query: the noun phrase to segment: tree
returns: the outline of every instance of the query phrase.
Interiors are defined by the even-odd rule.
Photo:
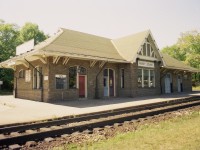
[[[38,25],[31,23],[26,23],[21,29],[15,24],[5,23],[5,21],[0,19],[0,62],[4,61],[8,59],[12,56],[15,56],[15,51],[17,46],[29,40],[34,38],[35,42],[35,44],[37,44],[42,41],[46,39],[48,36],[43,33],[43,31],[39,30],[39,29]],[[3,88],[11,90],[13,87],[13,70],[9,69],[0,69],[0,80],[2,80],[4,81]]]
[[[191,31],[183,33],[181,33],[181,35],[176,44],[172,45],[173,46],[168,46],[162,49],[162,52],[166,53],[175,58],[179,60],[183,61],[187,64],[195,68],[200,69],[200,34],[199,32],[195,30],[196,31]]]
[[[10,24],[6,23],[2,20],[0,20],[0,62],[3,61],[4,61],[10,58],[10,56],[14,56],[15,54],[15,48],[20,42],[18,37],[19,35],[18,26],[14,24]],[[13,70],[11,69],[0,69],[0,80],[2,80],[4,81],[3,88],[10,89],[12,89],[13,85]]]
[[[14,56],[15,54],[15,50],[16,46],[20,44],[20,41],[18,37],[19,35],[18,26],[14,24],[7,24],[2,21],[0,23],[0,61],[3,61],[7,59],[11,56]]]
[[[43,31],[39,30],[39,28],[37,24],[29,23],[27,23],[21,28],[20,33],[20,39],[23,43],[24,42],[28,41],[34,38],[34,39],[35,44],[39,44],[37,43],[44,41],[48,36],[43,33]]]
[[[190,32],[182,33],[180,38],[178,39],[177,43],[171,46],[168,46],[162,49],[162,52],[166,53],[179,60],[183,61],[187,64],[195,68],[200,68],[200,33],[197,31],[188,31]]]

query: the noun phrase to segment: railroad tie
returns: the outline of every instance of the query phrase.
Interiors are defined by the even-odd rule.
[[[25,145],[25,146],[30,147],[36,146],[38,144],[34,141],[27,141]]]
[[[45,138],[44,141],[49,143],[50,142],[54,141],[55,139],[51,137],[47,137],[49,138]]]
[[[17,144],[12,144],[14,145],[10,145],[9,148],[11,150],[20,150],[21,148],[21,146]]]

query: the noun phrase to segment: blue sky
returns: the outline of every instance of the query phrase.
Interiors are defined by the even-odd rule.
[[[51,35],[58,30],[59,27],[70,29],[111,38],[117,38],[149,29],[151,30],[156,41],[160,49],[168,45],[171,45],[175,43],[180,35],[180,33],[192,30],[196,30],[200,31],[200,0],[0,0],[0,18],[9,23],[15,23],[21,26],[26,22],[32,22],[38,24],[41,30]]]

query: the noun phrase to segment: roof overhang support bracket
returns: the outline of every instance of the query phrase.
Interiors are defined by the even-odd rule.
[[[35,55],[32,57],[38,58],[43,64],[47,64],[47,58],[46,57],[38,56],[39,55]]]
[[[100,62],[99,63],[99,68],[102,68],[106,62],[104,61]]]
[[[98,62],[95,60],[91,61],[90,62],[90,67],[94,67],[94,65]]]
[[[57,64],[60,58],[60,56],[56,56],[58,57],[53,57],[53,64]]]
[[[16,66],[11,66],[11,67],[15,72],[16,70]]]
[[[177,74],[181,71],[180,70],[176,70],[172,73]]]
[[[164,69],[160,72],[163,74],[168,71],[166,70],[168,69],[162,68]]]
[[[29,64],[25,61],[21,60],[17,60],[17,62],[21,63],[23,65],[27,68],[29,68]]]
[[[69,57],[65,57],[63,60],[63,65],[67,65],[67,64],[70,59]]]

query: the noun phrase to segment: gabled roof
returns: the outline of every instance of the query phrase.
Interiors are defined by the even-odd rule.
[[[153,40],[153,37],[150,30],[146,30],[146,31],[141,32],[127,36],[120,38],[112,40],[112,42],[121,56],[128,61],[133,63],[134,62],[136,61],[137,54],[139,50],[140,50],[142,45],[143,45],[145,41],[148,37],[150,35]],[[158,49],[156,44],[155,41],[154,42],[156,49]]]
[[[124,37],[112,40],[107,38],[102,37],[89,34],[76,31],[61,28],[55,35],[36,45],[33,50],[14,57],[6,61],[0,63],[0,67],[12,68],[13,64],[16,65],[23,63],[25,59],[31,61],[39,59],[43,62],[45,62],[43,56],[57,56],[70,57],[80,59],[84,59],[105,61],[125,63],[134,63],[137,57],[139,57],[138,53],[147,38],[153,43],[155,51],[160,58],[160,53],[156,44],[155,40],[154,40],[150,30],[145,31],[134,34]],[[165,54],[162,54],[162,58],[163,62],[165,68],[178,69],[191,71],[196,73],[197,69],[187,66],[183,63]]]
[[[167,54],[161,52],[161,54],[163,62],[163,66],[164,68],[173,69],[177,69],[185,71],[195,72],[199,72],[199,70],[195,68],[189,66],[184,63],[183,62],[176,59],[172,57]]]

